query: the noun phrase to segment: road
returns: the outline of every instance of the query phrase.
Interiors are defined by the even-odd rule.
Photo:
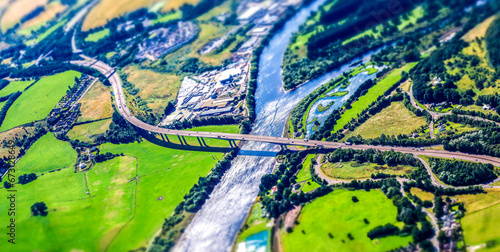
[[[377,149],[383,151],[388,151],[392,150],[404,153],[410,153],[416,155],[424,155],[445,158],[456,158],[470,161],[474,161],[484,163],[490,163],[496,166],[500,166],[500,159],[488,156],[480,155],[474,155],[456,152],[452,152],[440,150],[427,150],[423,151],[417,148],[407,147],[378,146],[364,145],[346,145],[342,143],[289,138],[265,136],[240,134],[236,134],[212,132],[202,132],[188,131],[169,129],[154,126],[143,122],[132,115],[129,109],[125,98],[121,79],[114,69],[105,63],[83,55],[79,55],[86,60],[78,61],[70,61],[73,64],[94,68],[107,76],[112,86],[116,105],[118,112],[129,122],[136,127],[146,131],[161,134],[185,137],[192,137],[211,138],[232,141],[252,141],[276,144],[285,146],[289,145],[315,147],[328,149],[347,148],[363,150],[368,149]]]

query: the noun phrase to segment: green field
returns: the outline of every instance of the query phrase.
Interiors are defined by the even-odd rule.
[[[74,71],[67,71],[55,75],[43,78],[21,95],[13,104],[8,111],[4,121],[0,128],[0,131],[4,131],[24,124],[44,119],[56,105],[65,94],[68,87],[73,85],[75,77],[81,78],[81,73]]]
[[[371,174],[384,173],[394,175],[408,175],[412,173],[414,169],[409,166],[398,166],[392,167],[385,165],[379,165],[372,163],[365,163],[361,164],[355,161],[350,162],[328,163],[321,165],[321,172],[329,177],[340,179],[366,179],[371,177]]]
[[[401,79],[401,74],[403,71],[407,72],[417,64],[416,62],[405,65],[403,68],[396,69],[393,71],[382,80],[380,81],[374,86],[368,90],[368,92],[352,104],[352,108],[344,112],[341,117],[337,122],[337,123],[334,127],[333,132],[336,132],[341,129],[349,122],[359,114],[371,104],[375,101]]]
[[[102,30],[88,35],[85,39],[86,42],[97,42],[102,39],[108,36],[109,36],[110,32],[111,31],[107,28]]]
[[[427,125],[426,119],[423,117],[418,117],[412,112],[407,109],[402,102],[394,102],[389,106],[373,116],[354,130],[346,135],[346,138],[359,135],[366,139],[379,137],[383,134],[388,135],[410,134],[414,131],[419,129],[423,126]]]
[[[88,142],[92,140],[92,138],[100,134],[104,134],[109,128],[110,122],[111,124],[111,119],[106,119],[108,120],[102,120],[90,123],[78,125],[73,127],[70,131],[68,131],[67,135],[70,139]]]
[[[162,225],[164,218],[170,215],[177,204],[181,202],[183,197],[196,182],[200,176],[206,176],[215,163],[222,157],[222,153],[212,153],[187,151],[164,148],[147,142],[122,145],[105,144],[101,148],[101,152],[122,153],[126,156],[137,159],[136,177],[137,191],[135,195],[135,215],[121,230],[110,245],[110,251],[126,251],[145,246]],[[115,173],[107,173],[107,176],[99,176],[99,180],[112,179]],[[157,200],[163,195],[164,200]],[[116,167],[115,172],[120,170]]]
[[[308,154],[306,158],[303,163],[303,167],[299,172],[297,175],[297,179],[295,179],[299,182],[309,180],[311,179],[311,175],[310,170],[311,161],[314,157],[316,155],[312,154]]]
[[[182,12],[180,11],[176,11],[169,13],[159,17],[156,19],[152,21],[152,23],[153,25],[159,23],[163,23],[182,18]]]
[[[432,193],[426,192],[418,188],[411,188],[411,194],[412,194],[418,197],[422,200],[424,201],[426,200],[433,201],[434,197],[434,195]]]
[[[76,151],[72,149],[71,145],[67,142],[61,141],[55,138],[52,133],[48,133],[33,144],[31,148],[27,151],[25,156],[20,159],[16,166],[18,171],[25,173],[29,173],[33,172],[38,174],[62,168],[71,167],[75,164],[77,156]]]
[[[163,224],[165,218],[171,214],[176,206],[182,201],[183,197],[197,181],[200,176],[206,176],[223,153],[217,152],[196,152],[164,148],[143,140],[143,143],[122,144],[124,145],[105,144],[99,147],[102,153],[108,152],[125,155],[95,165],[89,172],[74,173],[74,169],[68,168],[41,176],[35,181],[23,186],[18,185],[19,201],[16,223],[18,230],[15,251],[127,251],[146,246]],[[28,170],[32,163],[49,170],[54,160],[58,160],[57,167],[61,166],[61,160],[70,155],[63,153],[68,149],[77,155],[71,148],[64,149],[55,145],[62,143],[51,136],[43,136],[18,163],[18,172]],[[30,207],[34,202],[44,201],[49,209],[49,215],[45,217],[31,217]],[[0,210],[6,212],[7,204],[0,204]],[[4,223],[8,223],[6,214],[0,218]],[[6,197],[6,190],[1,190],[0,197]],[[39,163],[45,161],[48,165]]]
[[[482,210],[471,214],[467,214],[461,221],[463,227],[465,240],[468,245],[478,245],[483,244],[489,241],[496,241],[496,245],[494,248],[484,251],[498,251],[500,248],[500,234],[498,231],[498,223],[500,223],[500,203]]]
[[[0,91],[0,97],[2,97],[11,94],[15,92],[20,91],[22,92],[25,88],[34,82],[35,81],[12,81],[14,82],[10,82],[6,87],[1,90]]]
[[[384,194],[377,190],[373,190],[369,192],[363,191],[355,191],[335,190],[335,191],[308,204],[303,208],[298,220],[301,223],[295,227],[292,233],[288,233],[284,234],[283,241],[284,247],[286,252],[301,251],[330,251],[333,247],[337,251],[388,251],[408,244],[413,241],[411,237],[405,237],[393,236],[371,241],[366,234],[375,227],[389,223],[402,227],[404,223],[398,223],[396,219],[397,213],[397,208],[393,205],[392,201],[386,198]],[[360,201],[356,203],[352,202],[352,196],[356,196]],[[347,236],[349,232],[355,239],[350,241]],[[368,220],[370,224],[365,224],[364,217]],[[333,234],[333,238],[329,238],[328,233]]]

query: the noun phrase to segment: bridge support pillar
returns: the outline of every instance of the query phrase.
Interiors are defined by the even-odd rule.
[[[182,138],[184,142],[185,145],[189,145],[187,143],[187,141],[186,141],[184,136],[182,136]]]
[[[209,147],[206,143],[205,144],[204,138],[200,137],[201,141],[203,142],[204,146]]]
[[[200,137],[197,137],[197,139],[201,147],[204,147],[200,139]]]
[[[182,142],[181,136],[177,135],[181,145],[184,145],[183,140]]]
[[[288,149],[286,145],[280,144],[281,149],[282,151],[286,151]]]

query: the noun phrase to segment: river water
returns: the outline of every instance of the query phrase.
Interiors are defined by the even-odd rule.
[[[271,172],[275,161],[276,154],[279,150],[278,146],[270,144],[254,142],[246,142],[232,163],[230,168],[216,187],[202,208],[193,219],[173,251],[206,251],[211,252],[230,251],[234,240],[259,190],[260,179],[263,175]],[[353,68],[347,64],[314,80],[310,81],[290,92],[285,92],[282,88],[281,63],[283,59],[284,52],[293,33],[298,31],[299,26],[304,23],[312,11],[316,11],[326,0],[318,0],[302,9],[293,17],[284,26],[271,40],[269,44],[263,51],[259,65],[258,86],[255,97],[257,117],[251,135],[281,136],[290,111],[307,95],[326,82]],[[363,61],[367,62],[370,54],[363,57]]]

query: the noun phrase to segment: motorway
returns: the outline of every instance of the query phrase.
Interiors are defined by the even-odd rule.
[[[72,64],[94,68],[107,76],[112,86],[118,112],[130,123],[136,127],[146,131],[161,134],[184,137],[192,137],[211,138],[232,141],[252,141],[276,144],[284,146],[293,145],[298,146],[315,147],[329,149],[347,148],[363,150],[372,148],[384,151],[388,151],[393,150],[398,152],[437,157],[446,158],[453,158],[484,163],[490,163],[496,166],[500,166],[500,159],[488,156],[467,154],[463,153],[440,150],[423,150],[419,148],[405,147],[381,146],[359,145],[348,145],[341,143],[289,138],[265,136],[241,134],[237,134],[210,132],[203,132],[168,129],[150,125],[141,121],[131,114],[126,102],[122,86],[122,80],[112,67],[103,62],[94,59],[81,54],[79,55],[85,60],[77,61],[71,61]]]

